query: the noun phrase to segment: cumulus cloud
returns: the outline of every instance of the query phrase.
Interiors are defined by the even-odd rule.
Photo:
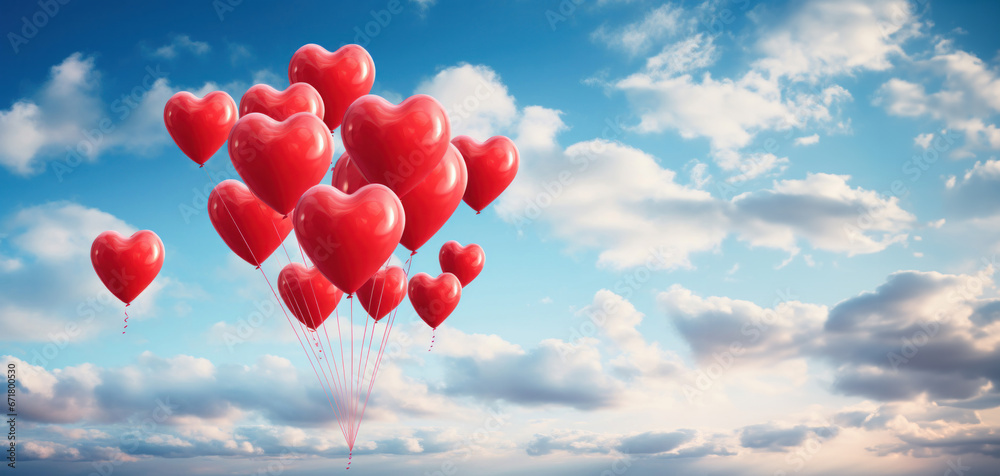
[[[437,99],[445,108],[448,114],[453,136],[468,135],[477,140],[482,141],[505,130],[512,124],[517,114],[517,110],[514,100],[496,72],[486,66],[478,65],[460,64],[443,70],[417,86],[415,93],[429,94]]]
[[[1000,150],[1000,129],[996,124],[996,116],[1000,111],[1000,77],[995,69],[990,67],[974,54],[954,48],[949,40],[939,40],[932,57],[914,61],[914,67],[920,71],[925,71],[940,78],[940,85],[936,91],[929,92],[927,84],[899,78],[892,78],[882,85],[875,98],[875,104],[883,106],[889,114],[906,117],[928,117],[942,121],[947,128],[963,133],[965,142],[962,147],[949,147],[952,157],[958,158],[972,156],[978,150]]]
[[[521,228],[539,220],[550,226],[553,234],[569,243],[571,249],[598,249],[600,265],[621,268],[647,266],[656,269],[691,266],[691,254],[716,249],[726,237],[733,234],[750,245],[781,249],[797,254],[803,241],[815,248],[851,254],[872,253],[904,240],[916,219],[900,207],[897,197],[882,197],[873,191],[849,186],[847,175],[811,174],[804,179],[776,181],[771,189],[744,193],[727,200],[715,197],[707,191],[678,183],[676,173],[649,154],[619,143],[602,140],[581,141],[560,151],[554,137],[543,137],[540,128],[532,128],[528,140],[517,140],[523,156],[520,173],[497,204],[499,216]],[[554,135],[563,129],[557,112],[537,108],[530,113],[532,120],[547,124],[543,131]],[[728,184],[719,190],[727,194],[737,186]]]

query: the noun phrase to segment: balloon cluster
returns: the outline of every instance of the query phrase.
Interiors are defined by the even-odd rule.
[[[208,200],[209,219],[224,242],[238,257],[258,268],[282,245],[294,228],[303,264],[289,262],[278,275],[277,290],[290,312],[312,332],[334,312],[343,295],[355,296],[375,324],[394,311],[408,294],[416,313],[435,330],[457,307],[463,289],[482,271],[485,257],[482,247],[449,241],[438,253],[442,274],[435,278],[422,272],[406,281],[412,257],[452,216],[462,201],[479,213],[504,191],[518,173],[518,150],[509,138],[498,136],[481,143],[467,136],[452,137],[449,119],[442,105],[431,96],[416,94],[396,105],[370,92],[375,78],[374,62],[364,47],[349,44],[333,52],[311,43],[294,52],[287,71],[291,85],[282,92],[261,83],[248,89],[238,106],[226,92],[216,91],[199,98],[188,92],[179,92],[169,99],[164,110],[164,125],[181,151],[201,167],[225,144],[232,163],[243,182],[228,179],[216,185]],[[92,258],[99,277],[127,305],[153,280],[163,262],[163,245],[153,232],[141,231],[128,240],[113,232],[102,233],[93,244]],[[333,134],[338,128],[346,151],[335,163],[331,185],[320,183],[333,163]],[[398,244],[411,251],[405,269],[387,264]]]

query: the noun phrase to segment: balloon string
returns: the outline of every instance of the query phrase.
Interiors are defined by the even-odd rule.
[[[275,290],[263,270],[261,269],[261,273],[269,287],[275,299],[278,303],[303,350],[313,370],[318,382],[326,395],[329,404],[336,417],[338,413],[331,399],[332,388],[328,391],[324,385],[315,366],[306,349],[307,346],[303,342],[282,303]],[[346,439],[346,430],[341,422],[340,425]],[[338,416],[338,423],[340,423],[340,419]]]
[[[375,332],[375,325],[379,322],[376,320],[372,325],[372,330],[369,338],[367,354],[364,350],[364,336],[362,340],[362,353],[365,353],[364,363],[359,374],[359,379],[356,399],[360,403],[361,396],[365,382],[365,377],[368,372],[368,366],[373,339]],[[384,276],[382,283],[374,315],[379,315],[387,279]],[[383,267],[387,275],[388,265],[388,260]],[[368,320],[365,316],[366,326],[366,330],[368,325]],[[361,422],[359,418],[358,427]],[[372,289],[372,295],[374,294]]]
[[[428,350],[429,353],[432,349],[433,349],[436,336],[436,328],[433,328],[432,331],[432,338],[430,346]]]
[[[281,236],[275,225],[273,220],[267,220],[271,222],[273,229],[287,258],[289,263],[292,263],[290,256],[284,244],[284,240]],[[264,211],[258,199],[255,201],[262,216],[266,218],[267,216]]]
[[[325,359],[327,366],[327,370],[323,371],[325,376],[328,370],[329,375],[334,381],[339,398],[336,399],[340,415],[344,414],[343,406],[346,392],[342,388],[343,386],[339,380],[339,372],[333,371],[337,366],[331,364],[331,360],[336,360],[331,351],[325,354],[330,357]],[[316,310],[318,314],[320,308],[317,297],[315,287],[310,285],[310,288]],[[325,350],[321,339],[317,330],[316,334],[317,336],[318,345],[321,351]],[[326,333],[325,324],[328,316],[320,316],[324,318],[320,322],[320,326],[323,327],[324,333]],[[313,316],[310,312],[311,323],[318,321],[313,317],[321,317],[317,315]],[[327,347],[332,351],[332,344]],[[321,364],[320,368],[323,370]]]
[[[344,366],[345,361],[343,347],[343,338],[341,330],[341,326],[339,316],[339,312],[336,316],[338,332],[338,337],[341,355],[341,371],[343,376],[345,380],[344,385],[346,394],[346,369]],[[351,415],[350,411],[349,402],[345,402],[345,408],[347,409],[348,417]],[[350,447],[350,442],[348,437],[345,433],[345,437]],[[348,420],[347,426],[350,427],[350,420]],[[350,295],[347,299],[351,299]]]
[[[389,321],[384,333],[378,354],[376,360],[372,377],[369,383],[365,400],[362,406],[361,415],[362,420],[366,410],[368,402],[370,398],[375,380],[381,364],[388,339],[396,316],[398,312],[399,308],[393,309],[389,316]],[[405,275],[409,277],[413,257],[412,253],[405,263]]]
[[[125,334],[125,330],[128,326],[128,321],[129,317],[127,313],[127,309],[126,308],[124,311],[125,316],[124,321],[124,325],[123,329],[122,334]],[[127,308],[127,304],[126,307]]]
[[[346,469],[349,470],[353,454],[353,450],[349,453],[349,457]]]
[[[353,321],[353,299],[350,299],[350,338],[351,366],[351,394],[353,397],[354,391],[354,344]],[[354,425],[354,420],[357,413],[355,402],[351,401],[352,407],[351,413],[352,417],[352,425]],[[352,431],[352,439],[350,447],[353,449],[353,440],[354,434]]]
[[[231,220],[239,233],[253,260],[257,267],[260,271],[280,308],[281,308],[301,347],[308,360],[321,387],[325,395],[332,410],[337,418],[346,440],[347,433],[336,408],[331,400],[331,395],[333,391],[332,387],[328,390],[319,376],[320,371],[317,371],[312,359],[309,355],[306,344],[303,342],[289,316],[281,300],[278,296],[274,288],[271,284],[264,271],[261,267],[262,263],[257,259],[249,245],[247,240],[231,212],[226,201],[222,200],[223,204]],[[203,169],[210,181],[215,181],[207,169]],[[335,395],[332,400],[336,400]],[[275,232],[277,233],[276,227]]]
[[[330,388],[330,392],[333,396],[334,403],[337,407],[334,414],[342,428],[342,433],[346,436],[348,431],[342,422],[343,411],[341,401],[344,399],[343,392],[340,391],[338,383],[335,378],[333,384],[330,383],[330,378],[327,373],[323,368],[321,360],[325,360],[329,368],[329,359],[321,359],[316,352],[316,349],[313,349],[313,354],[316,358],[320,373],[322,374],[328,388]],[[303,335],[306,335],[307,329],[298,319],[296,322]],[[296,310],[302,311],[296,302]],[[321,345],[319,350],[322,351]]]

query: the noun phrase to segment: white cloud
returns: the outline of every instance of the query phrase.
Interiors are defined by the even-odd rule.
[[[0,110],[0,163],[16,175],[29,176],[43,172],[50,161],[59,180],[82,162],[90,162],[105,154],[114,152],[135,155],[149,155],[171,142],[162,122],[163,109],[166,102],[178,89],[170,85],[166,72],[157,67],[146,67],[145,74],[126,93],[106,103],[101,96],[101,74],[96,68],[94,58],[74,53],[52,68],[50,77],[33,96],[19,99],[7,110]],[[218,87],[213,83],[207,83],[196,91],[199,95]],[[235,84],[237,97],[246,85]]]
[[[683,8],[669,4],[664,4],[650,11],[641,20],[616,29],[610,29],[603,25],[591,35],[592,40],[602,43],[613,48],[622,50],[632,55],[636,55],[645,52],[657,42],[665,38],[672,36],[685,29],[685,21],[683,17]]]
[[[662,167],[658,160],[645,152],[617,143],[600,140],[580,142],[561,150],[552,135],[563,129],[558,112],[540,108],[527,108],[524,119],[547,127],[524,127],[532,135],[526,140],[517,139],[523,160],[518,176],[498,202],[497,211],[503,219],[522,227],[539,220],[547,224],[555,236],[568,242],[570,249],[598,249],[600,265],[621,268],[649,265],[655,268],[689,267],[692,253],[717,249],[727,236],[733,235],[753,246],[775,248],[797,253],[802,239],[815,248],[851,254],[876,252],[905,239],[905,231],[914,225],[914,217],[900,208],[896,197],[882,198],[875,192],[849,186],[847,176],[811,174],[804,179],[775,182],[771,189],[742,194],[730,200],[715,198],[708,192],[677,183],[676,172]]]
[[[883,106],[889,114],[906,117],[920,117],[925,116],[942,121],[948,128],[965,134],[965,145],[952,151],[952,156],[957,158],[971,156],[976,149],[1000,150],[1000,131],[995,122],[995,117],[1000,111],[1000,76],[995,69],[989,67],[978,57],[965,51],[954,49],[948,40],[940,40],[931,58],[915,61],[914,66],[920,71],[927,71],[934,75],[942,77],[941,87],[935,92],[928,92],[925,85],[898,78],[892,78],[880,87],[873,103]],[[925,133],[917,138],[929,144],[930,140]]]
[[[926,150],[930,145],[934,137],[934,133],[923,133],[925,134],[920,134],[914,138],[914,144]]]
[[[813,0],[797,4],[794,12],[778,25],[762,22],[759,26],[762,33],[756,47],[766,56],[756,62],[756,67],[776,77],[816,80],[823,77],[847,74],[863,70],[883,71],[892,67],[891,58],[905,55],[900,44],[920,33],[922,25],[918,20],[910,2],[903,0],[880,0],[872,1],[850,0]]]
[[[795,145],[803,146],[807,145],[811,145],[815,144],[819,142],[820,138],[818,134],[812,134],[814,135],[799,137],[795,139]]]
[[[173,37],[170,43],[156,49],[153,53],[154,56],[166,59],[172,59],[176,57],[180,51],[184,51],[189,52],[197,56],[207,54],[211,49],[208,43],[200,41],[194,41],[187,35],[178,35]]]
[[[432,78],[419,84],[414,92],[432,95],[442,104],[448,113],[453,136],[465,134],[481,141],[498,134],[512,124],[518,112],[513,99],[495,71],[485,66],[479,65],[460,64],[442,70]]]

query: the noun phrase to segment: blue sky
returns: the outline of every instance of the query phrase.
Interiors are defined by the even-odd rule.
[[[506,193],[478,217],[466,205],[415,257],[412,272],[437,273],[436,252],[447,239],[482,245],[488,262],[427,353],[430,334],[405,301],[393,331],[394,353],[378,378],[352,470],[367,474],[666,474],[961,474],[992,474],[999,456],[997,297],[992,278],[1000,229],[1000,128],[1000,37],[994,34],[997,2],[865,1],[744,2],[556,1],[405,1],[286,5],[220,1],[122,5],[3,3],[0,99],[0,355],[19,365],[22,405],[19,463],[34,474],[86,474],[112,467],[115,474],[325,474],[345,461],[345,444],[305,357],[259,273],[231,254],[208,221],[204,199],[218,180],[237,177],[223,149],[201,171],[173,145],[162,123],[163,104],[175,91],[225,90],[236,99],[255,82],[286,88],[288,59],[299,46],[314,42],[331,50],[359,40],[376,61],[375,93],[397,101],[416,93],[434,94],[448,110],[455,134],[511,136],[521,151],[521,171]],[[120,302],[110,300],[86,259],[91,240],[103,230],[155,230],[166,246],[166,262],[157,280],[137,301],[124,337]],[[167,417],[142,427],[160,401],[176,405]],[[285,259],[280,251],[263,268],[273,281]],[[245,328],[261,309],[265,319]]]

